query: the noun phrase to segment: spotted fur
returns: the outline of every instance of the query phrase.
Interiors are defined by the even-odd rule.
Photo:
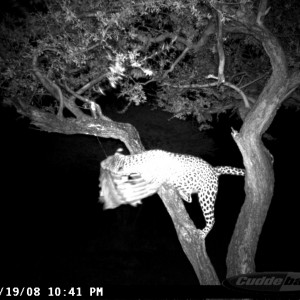
[[[214,206],[218,188],[218,178],[220,174],[243,175],[245,170],[231,167],[213,167],[205,161],[203,159],[189,155],[176,154],[160,150],[150,150],[134,155],[124,155],[118,152],[113,157],[109,164],[109,169],[113,172],[120,173],[126,175],[137,173],[147,180],[161,185],[166,183],[175,187],[179,193],[182,199],[188,202],[192,202],[191,194],[197,193],[202,211],[206,222],[206,225],[202,232],[204,238],[212,228],[215,221],[214,216]]]

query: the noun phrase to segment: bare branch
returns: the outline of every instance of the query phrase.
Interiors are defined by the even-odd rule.
[[[84,102],[89,104],[90,110],[92,115],[94,119],[100,118],[104,120],[110,121],[112,120],[104,115],[103,114],[101,108],[98,104],[82,96],[75,92],[67,85],[66,81],[64,81],[64,85],[65,89],[75,97],[80,100]],[[98,112],[98,116],[97,115]]]
[[[169,86],[175,88],[185,89],[186,87],[186,89],[191,88],[205,88],[217,86],[219,84],[216,82],[204,84],[193,84],[179,85],[173,84],[166,82],[165,82],[160,85],[165,86]]]
[[[246,108],[250,108],[250,107],[247,97],[243,91],[239,88],[233,84],[228,82],[224,82],[223,85],[227,86],[237,91],[241,96],[244,102]],[[218,77],[211,75],[210,75],[206,78],[209,78],[218,79]]]
[[[58,113],[57,115],[59,119],[63,119],[63,111],[64,107],[65,107],[71,111],[77,118],[84,118],[85,114],[73,104],[70,100],[75,100],[75,98],[73,99],[66,99],[63,95],[61,90],[59,86],[52,81],[47,77],[41,73],[37,66],[37,61],[40,54],[36,52],[33,57],[33,73],[42,84],[53,97],[59,101],[59,108]],[[59,53],[58,49],[52,48],[46,48],[42,51],[51,51]]]
[[[244,102],[244,104],[246,108],[250,108],[250,105],[248,101],[247,97],[243,91],[239,88],[233,84],[228,82],[224,82],[223,84],[229,87],[230,87],[238,92],[241,96]]]
[[[63,118],[64,98],[62,94],[61,89],[52,81],[41,73],[37,66],[37,60],[39,56],[36,52],[33,57],[32,66],[33,64],[33,72],[36,77],[48,91],[53,97],[59,101],[59,107],[57,115],[61,120]]]
[[[162,83],[162,85],[169,86],[171,87],[184,89],[187,88],[205,88],[209,87],[218,86],[218,82],[213,82],[215,83],[201,84],[197,84],[179,85],[175,85],[167,83]],[[244,102],[246,108],[250,108],[250,105],[246,95],[245,94],[242,90],[233,84],[228,82],[224,82],[223,85],[227,86],[237,91],[241,96]],[[210,75],[206,78],[210,78],[217,79],[219,78],[213,75]]]
[[[162,77],[162,79],[165,79],[169,73],[173,71],[176,65],[182,60],[185,55],[189,50],[189,49],[187,46],[184,50],[171,66],[168,70],[166,70]]]
[[[240,89],[243,89],[262,79],[268,75],[270,73],[266,73],[264,74],[250,82],[245,84],[246,85],[241,86]]]
[[[224,70],[225,64],[225,56],[223,46],[223,35],[222,22],[223,16],[222,12],[218,11],[217,12],[218,27],[217,34],[217,46],[219,57],[218,77],[218,84],[221,84],[225,82]]]
[[[76,95],[80,95],[84,93],[86,91],[93,87],[93,86],[101,81],[105,78],[107,77],[107,73],[103,74],[89,82],[82,87],[78,90],[76,91]],[[72,101],[74,101],[76,98],[77,97],[73,95],[69,100]]]

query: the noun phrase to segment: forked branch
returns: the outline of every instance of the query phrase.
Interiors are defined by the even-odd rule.
[[[53,97],[59,101],[59,106],[57,116],[61,119],[63,118],[64,98],[61,90],[59,86],[42,74],[38,68],[37,63],[37,61],[39,56],[40,55],[36,54],[33,57],[33,63],[32,61],[33,68],[33,72],[34,74],[37,78],[48,91]]]

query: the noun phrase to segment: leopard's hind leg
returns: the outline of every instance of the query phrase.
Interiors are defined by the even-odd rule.
[[[215,222],[214,212],[216,196],[217,196],[218,186],[218,182],[217,180],[212,183],[207,184],[204,186],[202,188],[198,193],[199,202],[201,207],[206,224],[204,228],[205,229],[200,230],[202,231],[203,238],[205,238],[212,228]]]

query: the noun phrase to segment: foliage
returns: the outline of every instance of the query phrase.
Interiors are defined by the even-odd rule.
[[[59,104],[57,99],[50,103],[44,100],[49,93],[32,73],[32,58],[38,55],[38,66],[46,77],[59,86],[64,96],[69,97],[71,92],[64,87],[65,82],[72,91],[78,91],[88,83],[95,82],[81,95],[94,101],[109,89],[114,89],[129,101],[137,105],[150,100],[149,94],[155,94],[155,105],[174,114],[174,116],[183,119],[190,115],[194,116],[205,128],[214,114],[237,108],[242,104],[240,95],[228,87],[209,86],[213,81],[206,76],[218,74],[218,53],[216,49],[215,22],[216,15],[207,1],[185,0],[132,1],[126,0],[113,1],[105,0],[79,0],[32,1],[30,6],[24,8],[19,2],[15,0],[14,4],[23,8],[21,15],[6,15],[1,24],[0,31],[1,37],[0,60],[1,74],[0,81],[4,103],[11,105],[19,103],[55,113]],[[224,31],[223,35],[226,60],[225,79],[235,84],[253,97],[257,96],[269,76],[270,66],[268,59],[260,44],[253,37]],[[284,4],[276,3],[277,8],[269,21],[275,32],[284,32],[290,66],[299,66],[299,43],[290,37],[299,33],[299,26],[283,27],[275,21],[280,20],[285,16],[286,10],[274,15],[283,5],[287,10],[294,0]],[[32,10],[33,5],[40,5],[37,11]],[[254,84],[250,83],[261,76]]]

